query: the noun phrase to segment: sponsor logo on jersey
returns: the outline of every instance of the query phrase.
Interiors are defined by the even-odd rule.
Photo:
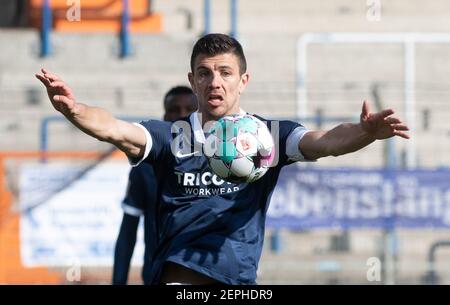
[[[214,196],[239,191],[240,187],[238,185],[228,182],[227,182],[216,175],[208,171],[201,173],[179,172],[174,172],[177,177],[177,184],[184,188],[185,195]]]

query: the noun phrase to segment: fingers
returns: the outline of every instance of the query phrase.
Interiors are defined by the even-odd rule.
[[[408,135],[405,133],[401,131],[395,130],[393,132],[394,135],[407,139],[410,139],[409,135]]]
[[[38,74],[35,74],[35,77],[41,81],[46,87],[49,87],[50,85],[50,81],[42,75]]]
[[[394,135],[399,136],[403,138],[408,139],[410,138],[409,135],[402,131],[409,131],[409,129],[407,125],[403,124],[391,124],[392,131]]]
[[[391,124],[398,124],[402,123],[401,120],[395,117],[388,117],[384,119],[386,123]]]
[[[364,118],[368,118],[370,115],[370,119],[373,120],[377,120],[381,118],[382,119],[386,118],[391,115],[395,113],[394,112],[392,109],[386,109],[374,114],[370,114],[370,110],[369,103],[367,100],[364,100],[362,108],[362,112],[361,116]]]
[[[392,109],[386,109],[374,114],[370,114],[370,117],[368,118],[370,121],[374,121],[385,120],[385,122],[388,118],[387,117],[395,113],[394,112]]]
[[[378,128],[380,131],[385,129],[388,125],[392,131],[388,132],[392,134],[392,135],[401,137],[407,139],[411,137],[404,132],[409,130],[408,126],[402,123],[400,119],[396,117],[389,117],[394,113],[394,109],[384,109],[377,113],[370,113],[369,104],[367,100],[364,100],[362,108],[361,118],[361,122],[365,124],[372,124],[373,128]]]
[[[370,111],[369,104],[367,100],[365,100],[363,101],[362,112],[362,117],[367,117],[369,115]]]
[[[67,105],[68,106],[73,102],[72,100],[63,95],[55,95],[53,98],[54,101],[60,103],[62,102],[63,103]]]
[[[44,85],[48,87],[52,85],[50,84],[53,82],[61,82],[60,78],[56,75],[51,73],[47,70],[43,68],[41,70],[42,74],[35,74],[36,78],[38,78]]]
[[[403,122],[399,119],[395,117],[389,117],[384,119],[385,122],[390,125],[393,130],[397,130],[408,131],[409,129],[407,125],[402,123]]]
[[[40,80],[47,88],[53,88],[57,89],[58,88],[69,91],[69,89],[65,83],[54,76],[50,76],[47,74],[46,73],[47,77],[44,75],[39,74],[35,74],[36,78]]]
[[[74,101],[67,97],[63,95],[54,95],[52,99],[52,103],[55,109],[65,115],[70,115],[74,107]]]
[[[61,79],[56,75],[43,68],[41,70],[45,77],[50,80],[53,81],[57,81]]]
[[[385,118],[395,113],[394,112],[392,109],[386,109],[384,110],[383,110],[379,113],[382,118]]]
[[[68,88],[66,84],[64,82],[60,81],[54,81],[50,83],[50,86],[53,88],[60,88],[66,90],[68,90]]]
[[[392,124],[391,127],[395,130],[399,130],[408,131],[409,129],[406,125],[402,124]]]

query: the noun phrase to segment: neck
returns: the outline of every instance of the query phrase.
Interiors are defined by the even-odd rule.
[[[212,121],[217,121],[221,118],[225,116],[235,114],[239,114],[241,110],[242,109],[238,108],[229,111],[223,115],[217,117],[206,112],[201,112],[201,110],[199,110],[198,115],[199,115],[199,119],[203,127],[207,122]]]

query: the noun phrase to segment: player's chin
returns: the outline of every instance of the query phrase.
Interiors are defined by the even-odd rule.
[[[227,108],[222,105],[218,106],[212,106],[208,107],[208,111],[211,117],[212,117],[216,120],[218,120],[222,117],[226,115],[227,111]]]

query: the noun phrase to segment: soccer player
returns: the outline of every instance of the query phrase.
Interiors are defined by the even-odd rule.
[[[89,106],[77,102],[69,86],[57,76],[44,69],[36,77],[46,86],[49,97],[54,107],[76,126],[86,133],[102,141],[110,142],[126,153],[132,164],[151,163],[160,182],[158,196],[160,208],[157,214],[159,240],[152,264],[151,283],[173,283],[196,284],[220,283],[235,284],[254,284],[264,238],[265,218],[270,198],[282,167],[296,161],[313,160],[328,156],[337,156],[359,150],[375,141],[396,136],[407,138],[408,127],[392,115],[395,111],[388,109],[375,113],[370,113],[368,101],[364,101],[359,123],[343,123],[328,131],[310,131],[298,123],[291,121],[267,121],[269,127],[278,125],[277,149],[278,161],[263,177],[252,183],[233,184],[225,182],[209,171],[206,158],[201,151],[205,138],[203,127],[208,121],[219,120],[222,116],[246,112],[240,107],[240,96],[249,82],[249,74],[246,69],[246,60],[241,45],[234,39],[224,34],[208,34],[197,41],[193,48],[188,76],[191,86],[197,97],[200,109],[181,122],[172,123],[153,120],[132,124],[117,119],[104,109]],[[180,137],[180,131],[182,137],[189,142],[185,145],[173,145]],[[185,147],[191,147],[190,154]]]
[[[130,172],[128,186],[126,195],[122,203],[122,207],[124,211],[119,233],[116,244],[114,257],[113,276],[112,283],[116,285],[122,285],[127,284],[130,263],[133,253],[136,241],[136,237],[140,216],[144,216],[144,239],[145,245],[143,269],[142,270],[142,277],[144,284],[149,284],[151,276],[151,262],[153,254],[157,246],[156,225],[156,221],[155,217],[157,210],[157,187],[158,183],[154,173],[153,168],[149,163],[142,163],[136,167],[133,167]],[[166,94],[163,103],[165,113],[164,118],[165,121],[174,121],[178,119],[186,117],[197,109],[197,102],[194,94],[191,88],[184,86],[172,87]]]

